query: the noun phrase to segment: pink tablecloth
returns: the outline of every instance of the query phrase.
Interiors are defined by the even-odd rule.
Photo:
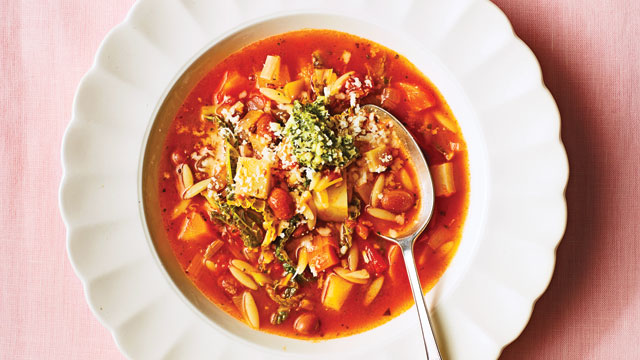
[[[555,275],[549,289],[537,304],[530,323],[522,335],[503,354],[503,359],[627,359],[640,357],[640,85],[640,1],[616,0],[587,2],[580,0],[495,1],[509,16],[516,31],[534,51],[540,60],[546,82],[557,100],[563,119],[562,130],[571,165],[571,177],[568,190],[569,218],[567,233],[559,249]],[[106,1],[65,0],[37,1],[0,0],[0,108],[2,112],[0,142],[3,165],[0,178],[0,359],[112,359],[121,357],[110,335],[91,314],[85,302],[80,282],[75,276],[66,257],[65,232],[58,210],[57,191],[61,174],[59,152],[62,134],[69,120],[73,95],[80,77],[88,70],[98,45],[109,29],[122,20],[132,4],[132,0]]]

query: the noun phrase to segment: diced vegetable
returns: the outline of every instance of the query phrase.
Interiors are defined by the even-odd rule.
[[[356,184],[354,187],[355,192],[359,195],[360,198],[364,201],[365,205],[369,205],[371,202],[371,193],[373,188],[373,184],[370,182],[365,182],[361,184]]]
[[[391,153],[386,145],[382,145],[375,148],[364,153],[363,155],[366,160],[369,171],[376,173],[384,172],[391,163],[393,159]]]
[[[411,84],[400,82],[396,84],[404,90],[408,103],[412,106],[415,111],[421,111],[428,108],[432,107],[436,105],[436,100],[434,94],[429,91],[425,91],[421,90],[418,86]]]
[[[171,217],[172,220],[174,220],[185,213],[187,209],[187,208],[191,202],[191,200],[181,200],[178,204],[173,210]]]
[[[198,252],[193,258],[189,264],[189,265],[186,270],[186,273],[195,278],[197,278],[204,265],[204,258],[201,252]]]
[[[365,264],[371,273],[375,273],[375,276],[379,276],[387,270],[389,266],[387,262],[383,256],[376,250],[373,247],[369,242],[362,241],[360,245],[362,252],[362,256]]]
[[[208,245],[205,251],[204,256],[205,259],[210,259],[221,249],[224,244],[224,242],[220,240],[214,240],[213,242]]]
[[[317,209],[318,217],[322,220],[326,221],[341,222],[347,219],[348,213],[348,204],[347,181],[343,181],[338,184],[332,186],[326,189],[328,206],[324,207],[320,207],[316,201],[316,196],[314,196],[314,201]]]
[[[266,199],[272,186],[271,164],[264,160],[246,157],[239,157],[238,159],[237,168],[234,180],[235,190],[238,195],[254,197],[261,199]]]
[[[453,240],[453,232],[449,229],[442,226],[438,226],[429,237],[427,243],[431,248],[435,250],[439,248],[443,244],[449,241]]]
[[[319,173],[315,173],[311,183],[309,187],[309,190],[321,191],[326,189],[331,186],[340,182],[343,181],[343,177],[333,172],[328,175],[322,175]]]
[[[349,78],[351,76],[354,74],[354,71],[350,71],[346,73],[345,73],[338,78],[331,84],[330,89],[330,95],[334,95],[339,92],[340,89],[344,86],[346,82]]]
[[[443,196],[447,197],[455,193],[456,189],[452,163],[448,162],[438,165],[430,166],[430,170],[433,181],[435,194],[437,196]]]
[[[336,265],[339,261],[335,251],[337,247],[333,238],[321,236],[316,236],[314,240],[314,250],[309,255],[309,266],[312,271],[316,273],[323,271],[332,266]]]
[[[331,85],[337,80],[337,76],[332,69],[315,69],[314,74],[312,80],[312,84],[315,91],[321,95],[330,95],[324,93],[324,88],[328,86],[330,90]]]
[[[266,59],[262,70],[260,74],[260,78],[273,81],[277,81],[279,76],[281,60],[279,56],[274,56],[268,55]]]
[[[229,71],[224,74],[221,82],[219,86],[214,93],[213,98],[216,104],[221,104],[225,96],[229,96],[234,95],[248,84],[248,80],[244,78],[236,71]]]
[[[434,110],[436,111],[433,111],[433,115],[438,122],[450,131],[454,133],[457,133],[457,127],[454,121],[450,119],[447,115],[438,110]]]
[[[388,87],[383,90],[381,97],[381,104],[385,109],[393,110],[402,100],[402,96],[401,91],[392,87]]]
[[[239,127],[243,130],[248,134],[253,133],[256,125],[259,120],[264,113],[263,111],[259,110],[250,110],[239,122]]]
[[[284,95],[288,97],[289,99],[293,100],[299,97],[301,93],[304,89],[305,83],[304,79],[299,79],[294,81],[293,81],[286,84],[283,89]]]
[[[322,295],[322,302],[325,307],[338,311],[341,309],[349,294],[353,286],[353,284],[343,279],[336,274],[332,273],[326,278]]]
[[[326,190],[322,190],[318,191],[314,191],[312,192],[313,196],[313,200],[315,205],[317,209],[326,210],[329,206],[329,202],[328,195]]]
[[[215,116],[217,116],[216,112],[217,106],[203,106],[201,109],[201,120],[204,121],[210,119]]]
[[[178,236],[178,239],[188,242],[200,240],[203,236],[211,234],[210,230],[202,216],[197,212],[191,212],[185,217],[181,231]]]

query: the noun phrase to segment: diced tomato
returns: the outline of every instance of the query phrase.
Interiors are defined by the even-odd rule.
[[[219,274],[226,270],[228,267],[230,262],[230,258],[228,254],[219,253],[221,254],[217,254],[210,260],[213,264],[211,267],[207,266],[214,274]]]
[[[234,296],[238,294],[238,290],[239,286],[238,282],[232,277],[228,275],[224,275],[218,278],[218,284],[225,292],[229,297]]]
[[[367,239],[368,238],[370,229],[361,223],[358,223],[355,228],[356,232],[356,233],[359,237],[363,239]]]
[[[309,266],[317,273],[326,269],[338,263],[339,261],[335,251],[337,247],[337,243],[334,237],[319,236],[314,237],[314,250],[310,253],[309,262]]]
[[[293,232],[292,237],[294,238],[298,238],[306,234],[309,230],[307,225],[306,223],[297,227],[295,231]]]
[[[373,273],[377,276],[379,276],[386,271],[389,267],[386,259],[382,255],[379,251],[375,250],[369,242],[363,241],[360,243],[360,247],[362,250],[362,254],[365,265],[368,268],[369,272]]]
[[[269,271],[269,274],[273,277],[281,277],[284,271],[284,269],[280,262],[276,261],[274,261]]]

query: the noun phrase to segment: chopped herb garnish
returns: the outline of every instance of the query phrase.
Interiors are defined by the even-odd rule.
[[[292,115],[285,125],[284,134],[291,142],[294,154],[301,165],[319,171],[327,167],[336,167],[340,168],[346,165],[359,154],[358,150],[355,146],[352,136],[346,134],[341,136],[336,134],[335,130],[331,128],[330,116],[326,106],[325,97],[318,97],[315,102],[303,104],[297,101],[294,104]]]

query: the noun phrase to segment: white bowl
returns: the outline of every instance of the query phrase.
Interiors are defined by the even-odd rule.
[[[276,34],[304,28],[336,29],[372,40],[403,54],[438,87],[458,119],[469,150],[471,193],[468,215],[460,248],[440,282],[428,294],[443,352],[450,358],[496,358],[501,348],[517,336],[530,316],[532,305],[548,284],[555,259],[554,250],[564,230],[566,212],[563,194],[568,172],[566,158],[559,136],[559,117],[555,104],[541,81],[539,67],[530,51],[514,36],[504,16],[488,1],[470,2],[460,16],[465,20],[435,43],[416,36],[415,26],[429,26],[447,17],[434,15],[447,7],[435,2],[408,2],[417,12],[385,14],[377,1],[359,15],[367,20],[308,10],[256,19],[211,41],[206,38],[212,33],[203,24],[207,18],[196,6],[210,6],[202,3],[165,2],[154,5],[142,0],[122,26],[110,34],[98,53],[96,64],[80,84],[74,105],[74,117],[64,138],[63,159],[65,174],[61,187],[61,207],[69,232],[68,244],[71,261],[85,285],[89,304],[99,318],[112,330],[121,349],[131,357],[199,357],[240,359],[250,356],[272,357],[353,353],[373,359],[420,356],[422,350],[414,308],[373,330],[349,337],[316,342],[291,339],[253,330],[212,305],[185,277],[159,231],[151,237],[145,222],[157,223],[157,207],[153,207],[154,181],[154,155],[177,105],[204,72],[231,53],[252,42]],[[423,6],[431,10],[422,19],[415,16]],[[145,169],[142,162],[148,138],[150,146]],[[222,14],[209,12],[212,21],[224,21]],[[235,344],[252,344],[252,348],[238,348]],[[145,218],[142,204],[149,203]]]

